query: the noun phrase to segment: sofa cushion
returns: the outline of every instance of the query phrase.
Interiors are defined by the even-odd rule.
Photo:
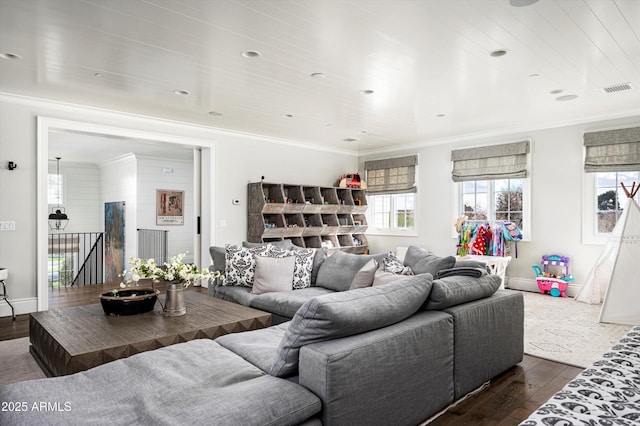
[[[386,271],[382,268],[378,268],[380,269],[376,270],[372,284],[374,286],[378,286],[396,282],[403,279],[406,275],[399,274]]]
[[[64,401],[71,410],[34,410],[19,412],[1,412],[0,423],[7,425],[103,425],[107,424],[124,425],[145,424],[152,425],[272,425],[299,424],[321,410],[320,400],[308,390],[288,380],[281,380],[270,376],[232,352],[209,339],[199,339],[141,353],[72,375],[17,383],[0,388],[0,400],[5,401],[24,401],[31,407],[44,401]]]
[[[345,291],[349,289],[355,275],[371,258],[375,258],[380,263],[386,254],[370,255],[358,255],[337,250],[323,262],[319,270],[316,285],[337,291]]]
[[[501,278],[496,275],[485,275],[479,278],[470,277],[457,275],[439,279],[433,281],[433,285],[431,291],[424,308],[428,310],[441,310],[453,306],[469,302],[490,296],[496,292],[501,284]]]
[[[425,275],[407,277],[398,282],[386,285],[333,293],[313,298],[306,302],[296,313],[280,343],[276,360],[270,371],[271,376],[286,377],[297,373],[299,348],[308,344],[357,334],[387,326],[401,321],[416,312],[425,301],[431,289],[432,277],[426,273]]]
[[[215,297],[224,300],[239,304],[246,306],[250,306],[251,302],[257,295],[251,293],[251,287],[239,286],[217,286],[215,293]]]
[[[292,291],[267,293],[259,295],[255,295],[251,300],[249,306],[281,316],[291,319],[299,308],[307,301],[313,297],[332,293],[335,291],[319,287],[308,287],[308,288]]]
[[[282,257],[256,256],[255,258],[256,266],[255,271],[254,282],[250,293],[257,294],[282,291],[293,290],[293,277],[296,264],[296,259],[294,255]]]
[[[404,259],[404,265],[410,267],[414,274],[418,274],[429,273],[435,276],[441,269],[445,269],[452,268],[455,264],[456,260],[454,256],[441,257],[431,254],[427,250],[414,246],[410,246],[408,249]]]
[[[238,333],[232,333],[221,336],[215,339],[215,342],[233,352],[263,371],[268,373],[276,358],[278,347],[288,327],[288,322],[266,328]]]

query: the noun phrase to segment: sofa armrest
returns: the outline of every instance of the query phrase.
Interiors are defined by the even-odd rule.
[[[440,312],[420,312],[405,320],[390,326],[353,336],[307,345],[301,348],[299,362],[299,383],[313,392],[321,399],[323,407],[321,415],[323,424],[362,424],[373,425],[404,424],[418,424],[445,407],[453,400],[453,321],[451,316]]]

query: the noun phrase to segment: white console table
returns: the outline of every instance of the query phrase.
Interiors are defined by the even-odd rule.
[[[501,289],[505,288],[505,281],[506,269],[512,258],[511,256],[506,256],[502,257],[496,256],[468,255],[463,257],[457,256],[455,258],[462,260],[475,260],[485,262],[489,268],[492,274],[500,276],[502,282],[500,287]]]

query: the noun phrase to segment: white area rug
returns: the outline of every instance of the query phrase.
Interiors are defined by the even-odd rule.
[[[609,349],[629,330],[632,326],[598,323],[598,319],[601,305],[591,305],[575,301],[573,298],[564,298],[523,291],[525,306],[525,353],[530,355],[584,368],[590,365]]]

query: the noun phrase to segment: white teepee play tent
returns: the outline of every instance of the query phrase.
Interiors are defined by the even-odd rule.
[[[638,276],[640,269],[640,207],[633,197],[640,189],[634,182],[630,191],[622,184],[623,189],[627,197],[627,203],[602,253],[596,261],[581,290],[576,296],[576,300],[592,304],[602,303],[599,322],[634,325],[640,324],[640,280]]]

